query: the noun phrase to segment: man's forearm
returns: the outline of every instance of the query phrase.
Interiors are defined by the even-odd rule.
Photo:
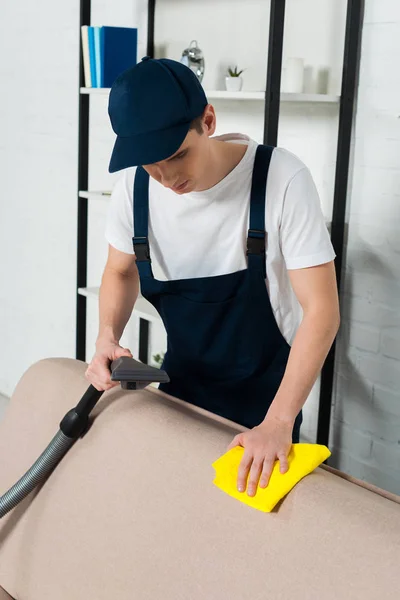
[[[337,333],[339,325],[339,317],[336,313],[330,314],[321,310],[304,316],[294,339],[290,353],[285,373],[278,391],[266,417],[274,417],[280,420],[293,422],[304,404],[318,376]]]
[[[99,329],[98,340],[107,338],[118,343],[122,335],[126,325],[130,317],[139,292],[139,279],[137,275],[123,275],[111,269],[106,268],[103,275],[100,289],[99,306]]]

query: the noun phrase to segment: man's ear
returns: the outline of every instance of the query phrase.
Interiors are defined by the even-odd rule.
[[[208,137],[212,136],[215,132],[216,128],[216,116],[214,107],[209,104],[205,108],[203,114],[203,128],[205,132]]]

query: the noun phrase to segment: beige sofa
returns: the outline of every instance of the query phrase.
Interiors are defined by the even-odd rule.
[[[322,467],[301,481],[271,514],[261,513],[231,498],[214,486],[212,462],[224,453],[233,436],[244,428],[168,397],[152,387],[136,392],[123,392],[119,387],[105,394],[94,410],[95,418],[87,435],[78,440],[45,483],[0,521],[0,600],[273,600],[392,600],[400,596],[400,498]],[[0,427],[0,494],[10,487],[38,456],[57,431],[62,416],[80,399],[88,384],[84,377],[85,363],[68,359],[47,359],[33,365],[20,380]]]

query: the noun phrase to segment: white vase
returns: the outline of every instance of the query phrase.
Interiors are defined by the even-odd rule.
[[[301,58],[287,58],[284,64],[281,88],[281,91],[285,93],[302,93],[303,89],[304,65],[304,60]]]
[[[234,77],[229,76],[225,77],[226,90],[230,92],[236,92],[240,91],[242,87],[243,81],[242,77]]]

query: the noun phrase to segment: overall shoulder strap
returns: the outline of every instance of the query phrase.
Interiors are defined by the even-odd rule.
[[[132,241],[140,276],[149,276],[153,277],[151,266],[150,248],[148,238],[149,191],[149,174],[139,165],[136,171],[133,192],[133,210],[134,234]]]
[[[265,253],[265,211],[266,189],[268,175],[271,158],[274,148],[270,146],[258,145],[254,162],[250,201],[250,226],[248,231],[247,246],[248,268],[254,270],[262,270],[264,277],[266,276]]]

